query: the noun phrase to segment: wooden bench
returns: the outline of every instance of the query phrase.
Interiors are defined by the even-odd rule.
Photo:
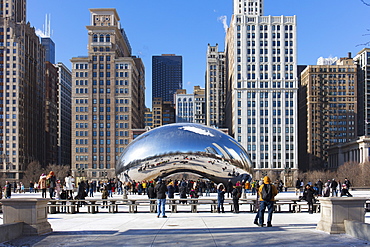
[[[303,207],[304,208],[308,210],[308,204],[309,203],[301,201],[303,202],[298,202],[294,205],[293,206],[293,211],[296,213],[302,212]],[[320,204],[318,203],[314,203],[313,206],[313,212],[318,213],[320,210]]]

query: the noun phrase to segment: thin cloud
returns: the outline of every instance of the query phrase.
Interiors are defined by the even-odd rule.
[[[226,34],[228,28],[227,21],[227,16],[223,15],[225,16],[222,16],[218,17],[218,21],[220,21],[223,25],[223,27]]]

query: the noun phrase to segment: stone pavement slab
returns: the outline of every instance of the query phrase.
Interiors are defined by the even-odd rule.
[[[229,213],[222,214],[202,213],[180,213],[168,214],[168,218],[156,218],[155,214],[144,213],[132,214],[116,214],[102,213],[97,215],[86,214],[68,215],[64,214],[53,215],[48,218],[55,232],[47,235],[21,238],[4,243],[0,246],[257,246],[366,246],[370,243],[365,241],[356,239],[346,235],[331,235],[315,230],[320,214],[296,213],[276,213],[273,217],[273,227],[269,228],[265,227],[261,228],[254,225],[253,220],[256,214],[248,213],[235,214]]]

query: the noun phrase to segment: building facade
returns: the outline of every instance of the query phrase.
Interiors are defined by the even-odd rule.
[[[361,164],[362,163],[369,162],[370,152],[370,138],[366,136],[362,136],[357,139],[349,142],[340,144],[333,146],[328,149],[328,168],[337,168],[347,162],[352,162]]]
[[[225,53],[227,66],[226,105],[226,123],[232,136],[244,146],[251,158],[255,171],[264,173],[268,171],[280,172],[287,169],[298,169],[297,110],[298,85],[297,80],[297,45],[296,16],[263,16],[264,0],[234,0],[234,12],[227,32]]]
[[[49,37],[44,37],[42,38],[41,39],[41,43],[45,49],[45,60],[51,62],[49,63],[55,64],[55,44],[51,38]]]
[[[176,91],[175,98],[175,107],[176,123],[194,123],[205,124],[205,89],[200,88],[200,86],[194,86],[194,90],[192,94],[187,94],[186,89],[180,89]]]
[[[157,98],[162,98],[162,100],[166,102],[170,102],[174,103],[174,95],[178,89],[182,89],[183,85],[183,81],[182,62],[182,56],[178,56],[174,54],[163,54],[160,56],[152,56],[152,99]]]
[[[53,164],[57,164],[58,160],[58,112],[58,70],[53,64],[46,60],[45,65],[45,165]]]
[[[206,124],[209,126],[214,126],[222,128],[226,127],[225,118],[226,92],[225,63],[225,53],[220,51],[219,50],[218,43],[214,46],[208,45],[207,54],[207,64],[205,89],[206,97]]]
[[[71,58],[72,67],[72,171],[76,177],[91,179],[114,178],[116,160],[128,144],[131,129],[139,129],[144,128],[144,116],[145,106],[144,101],[145,81],[144,66],[141,59],[132,56],[131,49],[128,39],[119,21],[120,19],[115,9],[90,9],[91,21],[90,25],[86,27],[88,31],[88,56]]]
[[[20,0],[16,1],[0,1],[0,98],[0,170],[5,176],[6,180],[17,180],[23,178],[23,172],[29,163],[37,161],[44,165],[45,125],[44,121],[45,107],[45,51],[38,38],[33,27],[26,20],[26,0]]]
[[[54,66],[56,66],[58,70],[58,98],[57,102],[58,106],[58,135],[57,139],[58,155],[58,160],[57,164],[62,165],[71,165],[71,119],[72,117],[71,112],[71,108],[72,76],[71,71],[62,63],[60,62]]]
[[[364,136],[362,135],[369,136],[370,134],[370,76],[370,48],[365,48],[359,52],[354,58],[356,65],[357,63],[358,74],[358,78],[357,76],[358,82],[358,136]]]
[[[164,102],[162,98],[153,98],[152,112],[153,122],[153,128],[168,124],[175,123],[175,109],[173,101],[165,101]]]
[[[300,146],[306,154],[300,154],[300,164],[302,169],[308,170],[328,168],[328,149],[330,146],[351,141],[357,139],[357,67],[350,55],[346,58],[340,58],[335,65],[314,65],[308,66],[301,74],[300,100],[299,105],[300,113],[300,129],[299,134]]]

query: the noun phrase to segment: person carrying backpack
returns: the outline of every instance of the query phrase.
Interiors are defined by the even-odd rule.
[[[278,192],[275,186],[271,184],[271,179],[267,176],[265,176],[263,180],[263,184],[260,186],[258,191],[260,200],[260,208],[257,214],[259,219],[258,225],[259,227],[263,227],[264,219],[264,213],[266,208],[268,208],[268,214],[267,227],[272,227],[271,220],[272,222],[272,216],[274,208],[274,203],[275,199],[274,198],[278,193]]]

